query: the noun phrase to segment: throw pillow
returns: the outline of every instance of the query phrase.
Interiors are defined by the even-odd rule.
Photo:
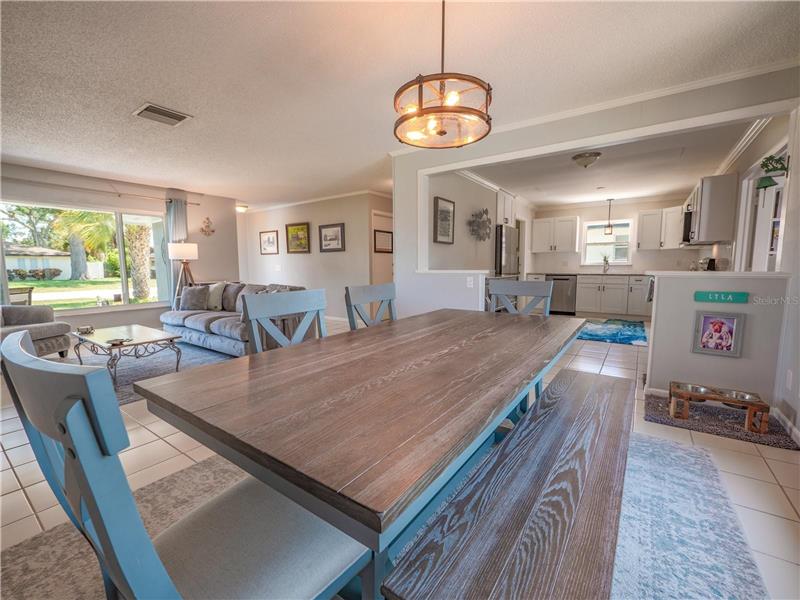
[[[217,311],[222,311],[222,303],[223,293],[227,284],[226,282],[220,282],[209,285],[208,305],[207,306],[208,310]]]
[[[239,294],[236,301],[235,308],[235,312],[243,312],[243,303],[242,296],[249,294],[257,294],[263,292],[268,288],[266,286],[257,284],[246,284]]]
[[[224,289],[222,300],[223,311],[236,312],[236,301],[239,294],[244,287],[244,284],[240,283],[228,283]]]
[[[184,287],[181,292],[180,301],[180,310],[206,310],[208,304],[209,286],[205,285],[200,286]]]

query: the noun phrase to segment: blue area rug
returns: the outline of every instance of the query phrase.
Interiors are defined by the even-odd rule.
[[[634,321],[614,319],[609,319],[604,321],[586,321],[577,339],[584,340],[597,341],[631,345],[639,345],[644,346],[648,344],[643,321]]]
[[[734,510],[725,491],[712,458],[705,450],[641,434],[631,434],[611,597],[615,599],[664,599],[715,598],[751,600],[769,597]]]

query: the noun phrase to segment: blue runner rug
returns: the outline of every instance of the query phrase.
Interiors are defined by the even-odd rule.
[[[609,319],[602,322],[598,321],[586,321],[577,339],[584,340],[607,342],[621,344],[646,346],[647,340],[643,321],[635,321],[615,319]]]

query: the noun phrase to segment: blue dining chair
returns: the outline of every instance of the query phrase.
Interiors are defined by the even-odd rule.
[[[151,540],[145,529],[118,456],[130,444],[109,373],[104,367],[79,366],[37,359],[28,331],[11,333],[0,345],[3,375],[42,472],[65,512],[96,553],[108,599],[241,598],[329,598],[367,567],[372,553],[364,546],[249,475],[179,520]]]
[[[391,320],[397,320],[396,307],[396,291],[394,282],[384,284],[361,286],[346,286],[345,291],[345,297],[346,307],[350,329],[355,331],[358,327],[357,317],[361,319],[367,327],[373,326],[382,322],[387,309]],[[379,302],[375,317],[371,318],[369,305],[374,302]]]
[[[312,324],[316,324],[318,334],[320,338],[327,336],[324,314],[326,308],[325,289],[308,290],[243,295],[243,320],[249,324],[249,342],[248,347],[251,354],[262,352],[264,348],[262,332],[269,336],[283,348],[301,343],[305,338]],[[302,319],[290,338],[276,326],[272,319],[288,316],[302,313]]]
[[[544,316],[549,316],[553,285],[553,281],[520,281],[501,279],[489,279],[490,313],[497,310],[499,301],[500,306],[512,314],[530,315],[534,308],[542,303]],[[522,309],[514,305],[510,298],[512,296],[530,298],[527,303]]]

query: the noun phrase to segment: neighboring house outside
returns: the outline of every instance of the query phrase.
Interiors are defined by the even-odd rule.
[[[54,249],[34,246],[27,246],[15,244],[6,244],[5,249],[6,270],[21,269],[27,271],[34,269],[56,268],[62,271],[55,279],[60,280],[69,280],[71,275],[70,253]],[[89,279],[97,279],[104,277],[102,261],[89,261],[87,265]]]

